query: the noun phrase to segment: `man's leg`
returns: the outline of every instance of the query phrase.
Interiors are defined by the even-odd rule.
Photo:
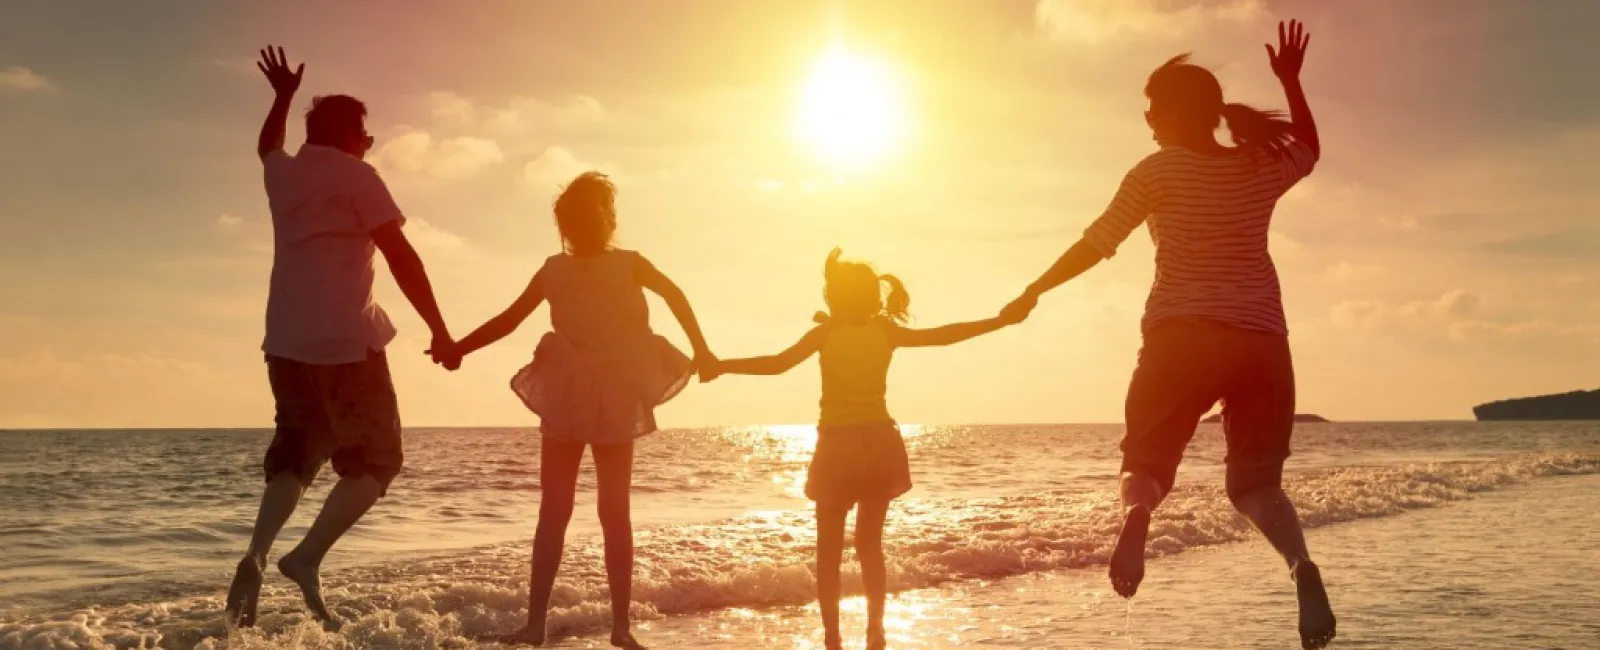
[[[384,492],[384,486],[376,477],[364,475],[341,478],[330,493],[316,519],[304,538],[295,548],[281,558],[277,565],[280,572],[300,586],[308,610],[330,630],[337,630],[342,623],[328,611],[320,593],[320,567],[328,551],[378,500]]]
[[[403,466],[403,448],[397,402],[385,356],[375,350],[362,362],[325,366],[312,366],[312,374],[324,400],[338,451],[332,455],[332,465],[341,478],[331,491],[304,539],[278,562],[279,570],[299,586],[308,609],[329,630],[336,630],[343,624],[327,609],[320,592],[320,568],[329,550],[383,495]]]
[[[226,601],[226,618],[231,625],[251,627],[255,623],[257,603],[269,552],[286,521],[293,514],[307,486],[315,477],[322,464],[317,439],[328,435],[328,423],[306,366],[287,359],[269,357],[267,361],[269,380],[274,396],[277,428],[263,463],[267,480],[247,553],[239,562]]]

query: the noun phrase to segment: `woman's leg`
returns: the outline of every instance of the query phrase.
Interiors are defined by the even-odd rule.
[[[628,443],[593,447],[598,481],[598,510],[604,538],[605,565],[610,592],[613,617],[612,632],[612,645],[629,649],[644,648],[632,637],[630,616],[632,576],[634,565],[630,502],[633,443]]]
[[[855,533],[855,546],[862,573],[867,602],[868,617],[866,646],[868,650],[878,650],[886,646],[886,637],[883,625],[887,586],[886,563],[882,545],[886,517],[889,501],[881,499],[862,500],[857,509]]]
[[[816,505],[817,527],[817,578],[818,602],[824,626],[826,647],[831,650],[843,647],[839,620],[840,578],[845,522],[852,504],[820,501]]]
[[[1107,571],[1115,593],[1127,598],[1135,596],[1144,576],[1146,544],[1152,512],[1171,490],[1181,458],[1202,417],[1220,398],[1220,358],[1216,340],[1218,325],[1176,322],[1163,325],[1147,333],[1130,385],[1125,407],[1126,431],[1122,446],[1123,456],[1120,489],[1124,511],[1124,522]]]
[[[576,486],[584,445],[541,436],[540,478],[541,494],[540,513],[533,545],[527,626],[511,636],[518,642],[542,644],[546,635],[546,622],[551,595],[563,552],[566,529],[573,511]]]
[[[1336,620],[1321,577],[1320,569],[1312,562],[1295,506],[1282,488],[1283,466],[1290,453],[1296,397],[1292,360],[1287,338],[1241,333],[1236,356],[1241,360],[1241,373],[1229,387],[1223,414],[1228,445],[1227,470],[1227,493],[1239,512],[1252,522],[1284,559],[1296,584],[1299,607],[1299,628],[1304,648],[1324,648],[1336,635]]]

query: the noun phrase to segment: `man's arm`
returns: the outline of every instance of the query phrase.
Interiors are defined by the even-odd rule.
[[[441,347],[451,340],[437,303],[432,287],[421,259],[403,232],[400,220],[392,220],[371,230],[372,241],[385,257],[395,281],[405,296],[430,329],[435,345]]]
[[[303,62],[293,73],[289,70],[286,57],[281,46],[274,51],[271,46],[260,51],[262,60],[256,65],[266,77],[275,92],[275,98],[262,127],[258,140],[258,155],[264,162],[270,152],[283,150],[289,108],[301,82],[304,70]]]

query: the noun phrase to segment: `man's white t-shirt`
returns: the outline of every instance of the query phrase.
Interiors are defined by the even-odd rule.
[[[369,164],[342,151],[328,147],[306,144],[293,157],[280,150],[269,153],[264,162],[264,180],[273,224],[274,254],[266,316],[266,334],[262,349],[266,354],[310,364],[337,364],[363,361],[371,351],[381,351],[395,336],[396,330],[373,296],[376,248],[369,233],[380,226],[405,219],[376,170]]]

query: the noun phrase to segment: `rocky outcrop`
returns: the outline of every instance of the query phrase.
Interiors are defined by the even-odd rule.
[[[1473,408],[1474,415],[1481,421],[1528,420],[1600,420],[1600,390],[1580,391],[1566,393],[1510,399],[1481,404]]]

